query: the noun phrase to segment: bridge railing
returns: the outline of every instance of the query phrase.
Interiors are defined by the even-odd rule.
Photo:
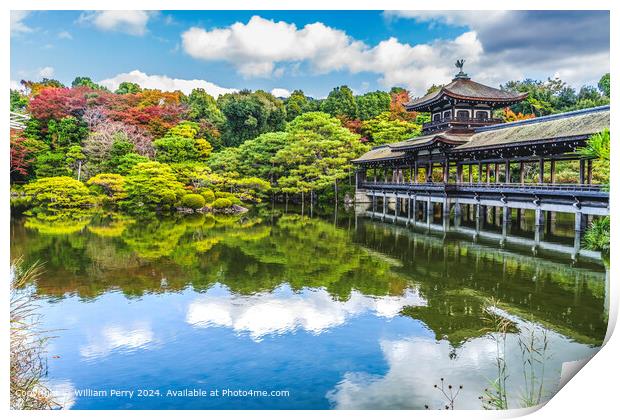
[[[430,182],[416,183],[404,182],[400,183],[392,182],[371,182],[367,181],[360,184],[361,188],[393,190],[396,189],[419,190],[452,191],[477,191],[481,190],[490,191],[503,191],[507,190],[529,192],[541,191],[558,192],[606,192],[605,186],[597,184],[528,183],[488,183],[484,182],[478,183],[442,183]]]

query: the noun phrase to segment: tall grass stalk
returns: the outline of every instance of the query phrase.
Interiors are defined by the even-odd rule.
[[[10,327],[10,409],[31,410],[37,410],[59,408],[59,404],[55,402],[52,393],[43,381],[47,371],[45,352],[46,343],[49,338],[40,328],[40,319],[36,311],[37,307],[34,301],[32,294],[27,286],[34,281],[42,273],[42,264],[36,263],[27,268],[20,257],[11,263]]]

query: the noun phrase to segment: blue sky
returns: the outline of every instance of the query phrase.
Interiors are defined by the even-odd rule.
[[[263,89],[281,94],[299,88],[311,96],[323,97],[335,86],[346,84],[359,93],[398,85],[406,87],[416,95],[422,94],[431,83],[446,83],[455,72],[453,64],[457,58],[466,58],[465,70],[476,80],[493,85],[513,79],[559,76],[573,85],[594,84],[602,74],[609,71],[609,14],[605,12],[502,12],[473,12],[427,11],[413,12],[349,11],[165,11],[157,12],[127,11],[113,12],[36,11],[28,13],[14,11],[11,16],[11,85],[22,79],[38,79],[47,76],[69,83],[77,76],[88,76],[113,88],[124,80],[136,81],[146,87],[187,90],[199,84],[216,95],[231,89]]]

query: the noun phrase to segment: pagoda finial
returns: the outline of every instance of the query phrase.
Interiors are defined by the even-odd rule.
[[[465,60],[463,59],[458,59],[455,64],[455,66],[459,69],[459,73],[456,74],[455,78],[468,78],[468,76],[467,74],[463,72],[463,66],[465,62]]]

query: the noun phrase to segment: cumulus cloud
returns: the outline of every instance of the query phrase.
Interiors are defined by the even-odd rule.
[[[321,74],[336,71],[347,71],[351,73],[369,72],[379,74],[379,81],[385,88],[397,85],[408,87],[415,94],[423,94],[432,83],[448,83],[456,72],[453,63],[460,58],[466,59],[466,70],[480,82],[495,85],[508,80],[526,77],[547,77],[557,72],[566,76],[568,82],[577,85],[595,80],[609,69],[609,15],[606,11],[586,13],[547,11],[410,11],[406,12],[386,12],[386,17],[393,19],[412,19],[432,25],[439,23],[463,27],[465,32],[451,39],[442,39],[416,44],[405,43],[394,37],[382,41],[375,45],[369,45],[350,36],[346,32],[318,22],[299,27],[293,23],[265,19],[255,15],[246,23],[238,22],[226,27],[207,29],[194,26],[182,34],[182,45],[185,52],[195,58],[207,61],[224,61],[233,65],[243,77],[279,77],[288,64],[306,63],[314,73]],[[584,66],[579,63],[594,63],[594,66]]]
[[[275,88],[271,90],[271,94],[276,97],[288,98],[291,94],[292,93],[288,90],[283,88]]]
[[[246,24],[238,22],[228,27],[209,30],[194,27],[182,34],[183,49],[192,57],[209,61],[224,60],[234,65],[241,74],[247,77],[264,77],[273,76],[277,64],[283,62],[307,62],[317,74],[343,70],[353,73],[370,72],[383,74],[379,81],[387,87],[398,84],[420,91],[425,89],[430,79],[434,81],[449,78],[453,71],[450,67],[454,57],[463,57],[472,61],[478,61],[483,49],[474,32],[467,32],[452,40],[440,40],[427,44],[410,45],[392,37],[372,47],[347,35],[344,31],[332,28],[319,22],[306,25],[301,29],[292,23],[269,20],[254,15]]]
[[[208,295],[198,298],[189,305],[186,318],[187,322],[197,327],[226,327],[240,333],[247,333],[256,341],[267,335],[287,333],[299,329],[318,334],[345,323],[348,318],[368,312],[388,318],[396,317],[405,306],[421,306],[427,303],[416,291],[408,291],[404,296],[389,296],[377,298],[368,297],[354,291],[348,301],[335,301],[324,289],[309,289],[299,293],[294,293],[287,287],[283,287],[271,293],[263,293],[250,296],[237,296],[220,289],[211,289]]]
[[[40,68],[37,72],[38,76],[42,78],[50,78],[54,76],[55,70],[54,68],[50,66],[45,66],[47,67]]]
[[[217,98],[219,95],[236,92],[238,89],[225,88],[208,81],[197,79],[190,80],[184,79],[171,78],[165,75],[150,75],[138,70],[134,70],[128,73],[122,73],[110,78],[102,80],[98,83],[112,90],[116,90],[122,82],[131,82],[139,84],[141,87],[151,89],[159,89],[163,91],[172,91],[179,90],[188,95],[195,88],[201,88],[211,95]]]
[[[11,35],[16,35],[16,34],[32,32],[34,30],[23,22],[31,13],[30,11],[16,11],[12,10],[14,11],[10,11],[10,31]]]
[[[136,10],[132,11],[112,10],[105,11],[85,12],[80,15],[78,22],[85,24],[92,24],[97,28],[104,31],[113,31],[125,33],[130,35],[141,36],[147,32],[147,25],[154,12],[150,11],[142,11]]]
[[[474,63],[466,63],[467,70],[479,80],[491,83],[497,83],[516,78],[533,77],[543,77],[557,75],[569,83],[577,86],[587,83],[595,83],[601,75],[609,71],[610,24],[608,11],[398,11],[385,12],[386,17],[393,19],[397,18],[412,19],[418,22],[426,22],[432,25],[438,22],[450,25],[467,27],[476,34],[484,50],[478,61]]]

